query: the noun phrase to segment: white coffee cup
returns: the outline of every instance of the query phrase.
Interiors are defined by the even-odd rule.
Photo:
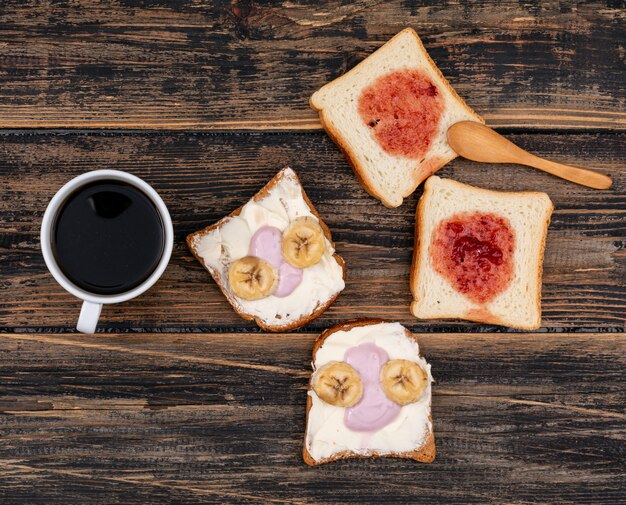
[[[55,279],[66,291],[83,300],[82,306],[77,326],[77,331],[94,334],[103,305],[123,302],[139,296],[155,284],[164,271],[169,261],[173,247],[173,227],[170,215],[165,204],[156,191],[140,178],[125,172],[114,170],[95,170],[81,175],[71,180],[58,191],[49,203],[43,217],[40,236],[42,252],[46,265]],[[112,295],[103,295],[91,293],[77,286],[66,277],[59,267],[52,251],[52,244],[51,240],[55,217],[68,196],[77,189],[87,184],[99,180],[116,180],[124,182],[138,188],[152,201],[159,213],[162,221],[164,232],[164,246],[161,258],[156,268],[143,283],[124,293]]]

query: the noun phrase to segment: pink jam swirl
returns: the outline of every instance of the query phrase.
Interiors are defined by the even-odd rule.
[[[347,408],[344,417],[344,423],[350,430],[373,432],[380,430],[393,421],[399,414],[401,407],[394,402],[388,399],[381,387],[379,377],[381,368],[389,359],[387,352],[373,343],[365,343],[348,349],[345,354],[344,360],[358,371],[363,385],[363,395],[360,401],[353,407]]]
[[[285,297],[292,293],[301,283],[303,275],[303,270],[293,266],[284,260],[282,253],[282,232],[278,228],[271,226],[263,226],[256,231],[251,239],[249,249],[249,255],[257,257],[268,262],[278,270],[279,278],[278,286],[276,290],[273,294],[278,297]]]

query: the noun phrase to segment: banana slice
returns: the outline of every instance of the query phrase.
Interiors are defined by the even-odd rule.
[[[245,300],[257,300],[265,297],[271,294],[276,290],[278,283],[278,275],[275,269],[267,262],[259,258],[251,256],[247,256],[234,262],[230,267],[228,276],[231,289],[237,296]]]
[[[360,376],[356,370],[346,362],[330,362],[319,369],[315,372],[312,383],[313,388],[319,398],[332,405],[343,407],[350,407],[355,405],[361,399],[363,392],[363,387]]]
[[[324,253],[325,245],[324,234],[318,222],[309,216],[296,219],[283,231],[282,250],[283,255],[286,261],[292,265],[301,268],[305,268],[314,265],[320,261]]]
[[[380,381],[382,388],[389,399],[402,406],[415,402],[420,398],[425,390],[428,383],[428,375],[426,371],[416,363],[411,361],[401,359],[389,360],[381,369],[380,376]]]

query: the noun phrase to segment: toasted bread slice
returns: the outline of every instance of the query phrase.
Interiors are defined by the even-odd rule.
[[[289,167],[283,169],[247,203],[218,222],[188,236],[187,245],[193,254],[209,272],[237,313],[244,319],[253,320],[263,329],[269,331],[287,331],[300,327],[316,318],[330,306],[345,286],[345,265],[343,259],[335,253],[335,247],[329,230],[308,198],[295,172]],[[247,255],[252,235],[262,226],[270,225],[283,230],[294,220],[301,217],[310,217],[318,221],[325,235],[325,251],[319,263],[303,269],[302,282],[293,292],[285,297],[271,295],[257,300],[245,300],[238,297],[229,286],[228,273],[230,265],[235,261]]]
[[[413,263],[411,272],[412,312],[419,319],[455,318],[530,330],[539,328],[541,323],[541,300],[542,266],[546,237],[553,206],[547,194],[539,192],[508,192],[488,190],[433,176],[426,181],[424,193],[417,207]]]
[[[344,75],[327,84],[313,94],[310,100],[311,107],[318,111],[323,126],[329,135],[344,153],[364,188],[388,207],[396,207],[402,204],[403,198],[411,194],[422,181],[457,156],[448,144],[446,134],[449,127],[458,121],[471,121],[484,122],[456,93],[430,58],[416,32],[411,29],[405,29]],[[402,136],[400,129],[404,127],[410,143],[413,134],[398,117],[408,107],[407,102],[400,102],[392,107],[387,105],[395,100],[395,93],[380,107],[386,108],[389,119],[379,124],[379,118],[374,118],[370,124],[366,123],[364,114],[360,113],[361,99],[373,85],[395,73],[416,70],[426,83],[430,83],[432,87],[423,87],[417,94],[431,90],[433,95],[432,102],[439,112],[428,114],[418,95],[411,98],[416,113],[406,118],[409,123],[420,117],[430,125],[431,135],[423,140],[420,147],[415,145],[410,154],[397,152],[403,147],[385,149],[378,139],[377,135],[387,135],[393,140]],[[418,132],[427,130],[415,123]],[[431,104],[430,100],[424,99],[424,104]]]
[[[395,419],[376,432],[358,432],[350,430],[344,423],[345,408],[328,404],[319,398],[310,382],[308,391],[306,413],[306,429],[304,441],[303,458],[308,465],[314,466],[340,459],[351,458],[398,457],[412,459],[422,462],[432,462],[435,457],[435,443],[431,415],[431,388],[432,378],[430,366],[420,354],[416,336],[398,323],[392,323],[374,319],[363,319],[337,325],[323,332],[315,342],[312,353],[314,371],[330,362],[343,360],[345,352],[354,346],[372,342],[387,352],[389,359],[404,359],[418,363],[428,375],[427,386],[419,400],[402,407]]]

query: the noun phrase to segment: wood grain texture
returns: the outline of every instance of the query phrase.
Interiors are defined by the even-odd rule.
[[[418,331],[465,330],[499,330],[470,323],[418,321],[409,312],[410,295],[408,279],[413,243],[414,212],[421,189],[397,209],[386,209],[362,190],[343,158],[322,132],[311,134],[193,134],[131,135],[97,134],[47,135],[13,134],[3,136],[0,149],[1,192],[0,219],[0,328],[53,328],[74,330],[80,303],[60,288],[46,270],[39,248],[39,224],[48,199],[65,181],[89,169],[110,168],[130,171],[154,185],[170,208],[175,229],[175,247],[168,270],[152,290],[135,300],[103,309],[101,326],[105,331],[175,329],[182,331],[258,331],[253,323],[245,322],[236,315],[202,266],[194,259],[184,244],[185,235],[209,225],[243,204],[283,166],[290,165],[296,170],[309,196],[330,229],[347,266],[347,287],[330,309],[302,331],[316,331],[353,317],[382,317],[399,321]],[[440,171],[440,175],[488,188],[518,190],[547,190],[556,208],[549,231],[544,269],[543,324],[545,330],[624,329],[626,318],[626,206],[626,135],[534,135],[510,135],[518,145],[559,161],[597,168],[614,176],[614,188],[604,192],[583,188],[526,167],[483,165],[458,159]]]
[[[269,129],[319,129],[317,116],[308,107],[308,98],[316,89],[355,65],[400,30],[410,25],[420,33],[430,54],[461,95],[493,126],[574,129],[626,129],[624,59],[626,36],[623,26],[626,16],[622,3],[611,0],[574,3],[504,0],[496,4],[482,0],[463,2],[400,1],[316,2],[297,0],[288,2],[216,1],[191,0],[169,1],[86,0],[79,2],[60,2],[49,0],[6,0],[0,6],[0,127],[11,128]]]
[[[13,503],[308,503],[583,503],[620,504],[626,491],[624,468],[626,429],[625,393],[626,339],[606,334],[429,334],[420,336],[422,351],[432,365],[436,381],[433,391],[433,414],[438,456],[431,466],[404,460],[344,461],[313,469],[305,466],[300,455],[304,426],[306,384],[314,335],[214,334],[163,334],[82,336],[45,334],[0,334],[0,433],[0,496]]]
[[[399,503],[622,504],[626,495],[626,338],[626,81],[626,12],[622,1],[556,2],[501,0],[390,2],[202,0],[5,0],[0,7],[0,504],[14,504]],[[325,135],[307,102],[312,91],[351,68],[407,25],[417,30],[436,63],[467,102],[519,146],[556,161],[602,170],[614,178],[614,187],[605,193],[582,188],[527,168],[476,164],[456,159],[439,174],[490,189],[547,190],[555,205],[545,258],[542,333],[517,333],[500,328],[453,321],[417,321],[408,313],[413,216],[420,190],[397,209],[385,209],[361,189],[340,153]],[[369,316],[397,320],[422,333],[421,345],[435,376],[433,411],[438,454],[434,465],[420,465],[404,460],[348,460],[312,470],[300,460],[312,342],[321,330],[350,318]],[[348,267],[347,288],[327,313],[297,333],[268,335],[240,319],[184,245],[184,236],[224,216],[246,201],[284,165],[292,165],[329,228]],[[100,168],[124,169],[145,179],[161,193],[174,219],[176,243],[171,262],[160,283],[137,300],[104,309],[97,336],[74,335],[80,304],[57,285],[45,268],[38,244],[39,225],[47,202],[61,185],[82,172]]]

